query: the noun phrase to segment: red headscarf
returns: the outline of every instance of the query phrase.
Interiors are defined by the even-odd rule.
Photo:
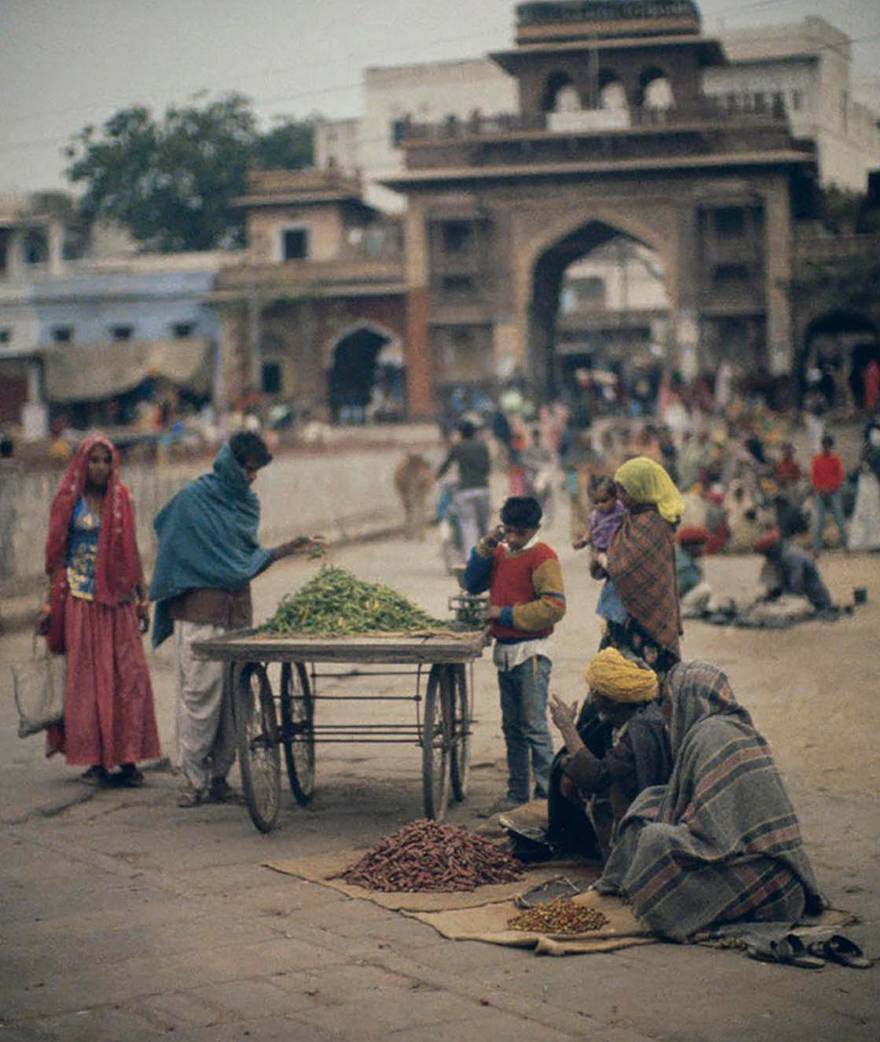
[[[138,560],[133,506],[129,490],[119,479],[120,462],[118,450],[108,438],[100,434],[87,437],[82,441],[69,465],[51,505],[45,559],[46,573],[51,577],[65,566],[70,522],[75,507],[85,490],[89,453],[97,445],[107,448],[111,457],[111,471],[105,493],[98,544],[96,568],[96,602],[112,605],[130,598],[138,579]]]

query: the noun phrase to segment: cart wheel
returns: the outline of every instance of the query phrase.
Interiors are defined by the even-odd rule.
[[[453,684],[448,668],[433,665],[430,672],[424,699],[424,717],[422,727],[423,802],[425,817],[429,819],[442,820],[447,809],[450,785],[450,753],[453,713]]]
[[[282,666],[280,700],[282,729],[281,733],[289,782],[295,800],[303,806],[309,803],[314,793],[315,765],[314,720],[314,702],[307,673],[304,664],[284,662]]]
[[[258,663],[247,663],[240,669],[236,691],[235,714],[240,772],[244,795],[252,821],[260,831],[269,832],[275,827],[280,807],[280,760],[278,727],[271,687],[265,667]]]
[[[454,689],[453,699],[454,719],[452,737],[450,770],[452,793],[455,800],[461,801],[466,798],[468,788],[470,767],[470,734],[472,722],[472,714],[465,665],[455,665],[451,670]]]

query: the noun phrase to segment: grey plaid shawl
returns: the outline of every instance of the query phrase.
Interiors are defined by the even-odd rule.
[[[725,674],[708,663],[694,662],[673,666],[666,685],[672,708],[670,739],[675,763],[669,785],[647,789],[634,801],[622,823],[598,889],[626,893],[636,914],[654,931],[682,941],[711,924],[749,919],[795,922],[806,911],[818,910],[822,903],[802,842],[799,824],[765,739],[753,728],[749,714],[737,703]]]

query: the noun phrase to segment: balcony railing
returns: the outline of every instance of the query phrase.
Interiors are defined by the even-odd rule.
[[[399,139],[404,147],[426,143],[497,136],[538,133],[579,134],[602,134],[640,130],[685,128],[721,125],[730,128],[787,127],[787,117],[782,109],[764,113],[729,110],[714,99],[702,98],[693,103],[666,109],[585,109],[568,113],[503,113],[491,116],[476,114],[466,119],[451,117],[438,123],[401,122],[398,126]]]
[[[821,262],[830,261],[867,254],[880,255],[880,234],[841,234],[837,235],[827,234],[796,234],[793,240],[793,251],[795,262]]]

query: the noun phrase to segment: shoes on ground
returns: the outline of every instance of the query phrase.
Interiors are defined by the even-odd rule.
[[[93,765],[80,775],[80,780],[92,786],[107,786],[111,784],[111,775],[102,765]]]
[[[114,783],[123,787],[137,788],[143,786],[145,779],[143,772],[138,769],[136,765],[132,764],[123,764],[118,774],[113,777]]]
[[[225,778],[213,778],[207,797],[208,802],[217,803],[239,803],[243,801],[240,793],[228,784]]]
[[[181,790],[177,799],[177,806],[181,808],[191,808],[201,805],[205,800],[205,793],[201,790],[196,789],[190,786]]]

